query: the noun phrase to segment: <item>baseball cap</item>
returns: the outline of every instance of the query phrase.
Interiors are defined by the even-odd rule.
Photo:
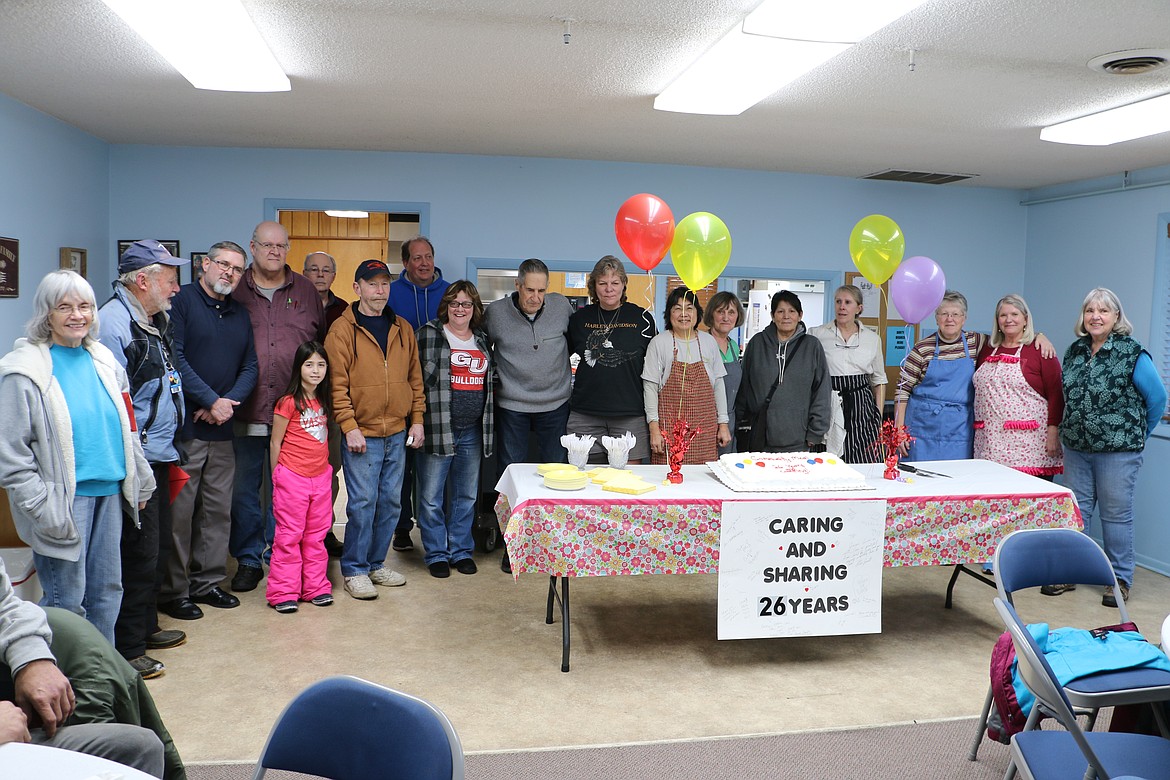
[[[375,259],[369,259],[362,262],[356,269],[355,274],[354,281],[370,280],[379,275],[386,275],[390,277],[391,273],[385,262]]]
[[[179,258],[171,255],[165,246],[155,240],[139,240],[131,244],[121,255],[118,268],[120,274],[140,269],[153,264],[162,264],[172,266],[179,266],[187,264],[189,260]]]

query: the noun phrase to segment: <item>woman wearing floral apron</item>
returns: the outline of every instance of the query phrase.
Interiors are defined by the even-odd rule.
[[[1059,433],[1064,404],[1059,361],[1055,357],[1044,359],[1034,343],[1034,332],[1026,302],[1019,295],[1007,295],[998,302],[996,313],[996,327],[989,345],[980,352],[974,379],[975,394],[974,453],[976,458],[991,460],[1029,474],[1049,479],[1064,471]]]
[[[695,330],[702,317],[702,308],[694,293],[684,287],[678,287],[668,296],[665,315],[667,329],[653,338],[647,350],[642,377],[653,464],[667,464],[667,439],[677,419],[685,420],[692,429],[698,428],[700,433],[690,442],[683,464],[701,464],[716,460],[718,447],[730,443],[726,394],[723,382],[726,371],[716,342],[710,334]]]

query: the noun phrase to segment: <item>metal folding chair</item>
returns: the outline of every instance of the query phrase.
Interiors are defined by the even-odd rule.
[[[1103,779],[1129,777],[1157,780],[1170,780],[1170,740],[1142,734],[1084,732],[1079,726],[1070,701],[1036,642],[1010,604],[998,597],[993,602],[1010,634],[1016,651],[1021,677],[1037,699],[1036,708],[1043,707],[1063,725],[1066,731],[1033,730],[1012,735],[1011,751],[1013,765],[1026,780],[1067,780],[1078,777]]]
[[[1105,553],[1091,538],[1075,529],[1029,529],[1016,531],[1004,538],[996,550],[994,565],[999,597],[1011,606],[1013,593],[1023,589],[1052,584],[1113,585],[1118,594],[1116,577]],[[1146,704],[1170,699],[1170,672],[1153,668],[1103,672],[1071,681],[1064,689],[1073,707],[1085,710],[1089,717],[1088,730],[1092,731],[1099,708],[1130,704]],[[968,758],[975,762],[994,699],[990,686]],[[1170,736],[1170,732],[1160,707],[1154,707],[1156,722],[1163,735]],[[1041,712],[1034,707],[1025,726],[1026,731],[1036,727]],[[1119,623],[1129,622],[1129,617],[1124,600],[1118,598]]]
[[[449,720],[440,710],[424,700],[355,677],[335,676],[316,682],[297,695],[276,720],[258,763],[252,780],[260,780],[270,768],[338,780],[367,780],[373,776],[387,780],[463,780],[464,758],[460,741]]]

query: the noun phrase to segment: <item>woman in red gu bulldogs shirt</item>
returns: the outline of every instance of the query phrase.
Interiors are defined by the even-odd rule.
[[[415,463],[419,479],[419,522],[425,562],[433,577],[446,578],[452,567],[462,574],[474,574],[472,529],[482,459],[490,455],[494,438],[491,353],[482,327],[483,307],[478,291],[470,281],[459,280],[448,287],[439,303],[437,317],[421,326],[417,333],[426,404],[423,445]],[[450,506],[444,512],[444,496],[450,486],[451,494]]]

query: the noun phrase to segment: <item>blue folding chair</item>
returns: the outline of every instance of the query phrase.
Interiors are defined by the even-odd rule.
[[[1068,731],[1032,730],[1012,735],[1011,750],[1012,762],[1026,780],[1070,780],[1078,777],[1120,780],[1123,776],[1153,780],[1170,780],[1170,740],[1148,735],[1106,732],[1102,733],[1081,731],[1069,699],[1035,640],[1020,619],[1012,605],[997,597],[994,604],[1012,638],[1022,679],[1037,700],[1036,708],[1042,707],[1059,721]]]
[[[1017,530],[1003,539],[996,550],[994,564],[999,598],[1012,605],[1012,594],[1023,589],[1053,584],[1113,585],[1118,593],[1115,575],[1104,551],[1089,537],[1073,528]],[[1099,708],[1131,704],[1146,704],[1170,699],[1170,672],[1153,668],[1102,672],[1072,681],[1063,688],[1073,706],[1086,711],[1089,717],[1088,730],[1092,732]],[[990,686],[968,758],[974,762],[985,731],[993,700]],[[1154,707],[1156,723],[1164,736],[1170,736],[1170,732],[1160,707]],[[1042,713],[1033,706],[1024,730],[1035,729]],[[1119,623],[1129,622],[1129,617],[1124,600],[1118,598]]]
[[[338,780],[367,780],[374,777],[386,780],[463,780],[464,760],[461,743],[451,723],[440,710],[424,700],[355,677],[335,676],[316,682],[297,695],[276,720],[252,778],[260,780],[270,768]]]

